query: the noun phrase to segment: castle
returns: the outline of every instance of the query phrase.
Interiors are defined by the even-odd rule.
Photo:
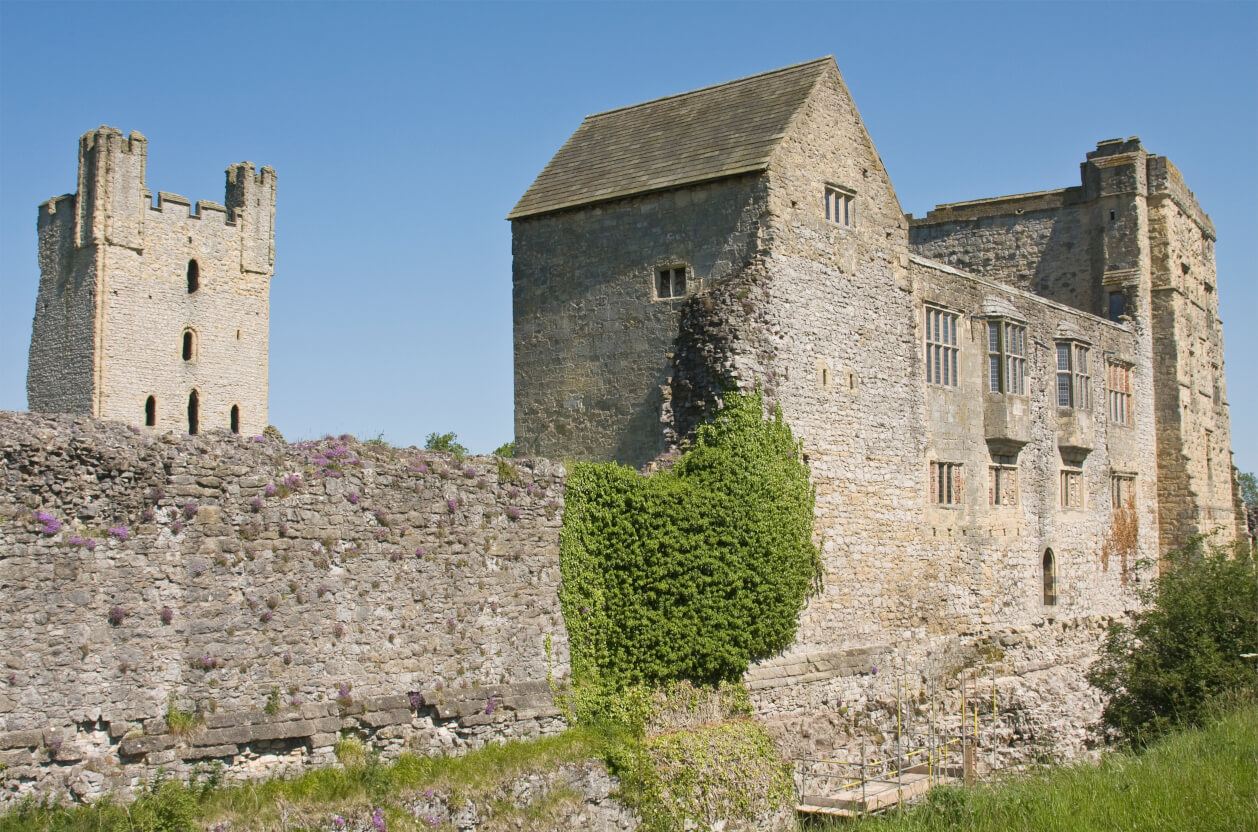
[[[1069,617],[1114,615],[1134,607],[1145,565],[1194,534],[1217,533],[1224,542],[1245,533],[1232,468],[1211,223],[1175,167],[1133,139],[1101,141],[1081,165],[1081,186],[939,206],[924,219],[906,215],[831,56],[723,84],[588,116],[512,209],[516,440],[520,454],[643,464],[678,445],[729,384],[764,390],[801,438],[817,490],[817,525],[827,569],[826,591],[805,611],[797,653],[878,639],[893,641]]]
[[[30,352],[27,387],[29,407],[34,412],[73,413],[194,434],[207,427],[256,434],[267,426],[269,287],[274,258],[275,171],[245,162],[228,167],[225,204],[198,200],[195,206],[178,194],[159,192],[155,205],[145,182],[147,139],[136,131],[125,137],[115,128],[101,127],[80,138],[77,192],[41,204],[38,218],[40,279]]]

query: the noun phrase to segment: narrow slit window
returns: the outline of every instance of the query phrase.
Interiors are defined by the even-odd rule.
[[[145,425],[148,427],[154,427],[156,424],[156,401],[154,396],[148,396],[145,405]]]
[[[232,434],[240,434],[240,413],[238,405],[233,405],[230,411],[230,430]]]
[[[1042,597],[1044,606],[1055,606],[1057,602],[1057,575],[1055,558],[1051,549],[1046,549],[1042,559]]]
[[[192,361],[195,355],[195,340],[193,330],[185,330],[182,337],[182,357],[185,362]]]
[[[199,277],[199,264],[194,258],[188,262],[187,269],[187,292],[190,294],[195,293],[200,288]]]
[[[196,435],[199,431],[199,398],[197,390],[193,389],[190,393],[187,408],[188,432],[191,435]]]

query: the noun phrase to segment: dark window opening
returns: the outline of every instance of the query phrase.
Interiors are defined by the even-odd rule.
[[[146,401],[145,408],[145,425],[148,427],[154,427],[156,423],[156,404],[155,397],[149,396]]]
[[[239,421],[239,408],[237,405],[233,405],[230,412],[230,430],[233,434],[237,434],[240,432]]]
[[[1057,602],[1057,581],[1055,559],[1051,549],[1045,549],[1042,562],[1043,604],[1047,606],[1055,606]]]
[[[187,413],[188,423],[188,432],[191,436],[197,434],[199,430],[199,399],[197,391],[194,388],[190,393],[188,401]]]
[[[1108,318],[1112,321],[1117,322],[1125,313],[1125,293],[1120,291],[1111,291],[1108,295]]]
[[[183,333],[182,348],[182,357],[184,361],[191,361],[194,355],[194,338],[192,330],[187,330]]]
[[[1110,221],[1114,221],[1116,218],[1116,213],[1114,210],[1110,210],[1109,213],[1109,217]]]
[[[196,260],[194,259],[189,261],[187,268],[187,290],[189,294],[194,293],[199,289],[199,266]]]
[[[658,269],[656,273],[656,296],[660,299],[682,298],[686,293],[686,266],[666,268]]]

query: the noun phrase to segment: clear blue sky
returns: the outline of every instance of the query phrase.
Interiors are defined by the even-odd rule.
[[[223,200],[224,167],[246,159],[278,170],[277,254],[271,296],[270,417],[289,439],[342,432],[420,445],[428,432],[455,431],[472,450],[489,451],[513,435],[509,208],[585,115],[834,53],[907,211],[920,215],[937,203],[1078,184],[1078,164],[1100,139],[1140,134],[1149,150],[1171,157],[1214,220],[1234,448],[1242,470],[1258,470],[1258,398],[1253,367],[1258,356],[1258,241],[1258,3],[1239,3],[430,3],[29,3],[0,1],[0,409],[25,409],[25,370],[37,282],[36,205],[75,188],[77,136],[103,123],[149,137],[148,185],[195,199]]]

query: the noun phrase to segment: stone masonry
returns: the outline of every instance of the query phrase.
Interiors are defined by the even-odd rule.
[[[30,352],[27,391],[31,411],[77,413],[165,430],[233,429],[243,434],[259,434],[267,424],[269,291],[274,259],[275,172],[267,166],[256,172],[250,162],[229,166],[224,205],[200,200],[194,205],[178,194],[159,192],[155,204],[145,182],[147,140],[137,131],[125,137],[115,128],[101,127],[80,138],[78,190],[40,205],[38,218],[40,279]]]
[[[228,779],[267,776],[334,761],[333,746],[343,737],[357,737],[384,754],[454,752],[496,738],[540,735],[563,727],[550,690],[568,677],[567,640],[558,601],[558,542],[564,487],[564,469],[541,460],[514,462],[378,446],[343,437],[295,445],[215,431],[191,438],[177,431],[156,435],[85,417],[0,413],[0,592],[6,600],[0,623],[0,803],[33,792],[91,799],[110,791],[124,795],[163,768],[180,776],[220,762]]]
[[[760,707],[786,749],[835,747],[853,739],[833,710],[890,697],[898,684],[915,698],[954,687],[965,666],[1006,692],[1023,688],[1071,753],[1100,704],[1082,677],[1105,621],[1135,608],[1161,551],[1207,531],[1226,543],[1237,534],[1212,254],[1213,229],[1171,165],[1130,142],[1102,142],[1082,166],[1082,188],[942,207],[922,221],[907,216],[831,57],[586,118],[510,214],[515,248],[517,442],[526,452],[644,465],[656,448],[676,447],[730,386],[763,390],[801,439],[817,490],[816,527],[826,570],[824,590],[805,610],[795,647],[749,673]],[[660,278],[664,266],[688,274],[682,297]],[[598,408],[568,407],[589,392],[598,391]],[[872,678],[880,662],[894,667],[894,682]],[[628,350],[645,357],[631,372],[621,365]],[[835,680],[865,675],[854,688]],[[644,331],[641,309],[655,312]]]

